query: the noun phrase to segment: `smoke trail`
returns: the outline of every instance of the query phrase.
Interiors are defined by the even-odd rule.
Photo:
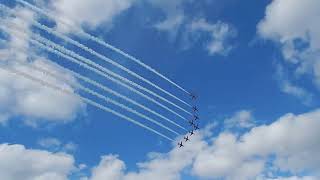
[[[24,78],[34,82],[36,82],[48,88],[50,88],[60,92],[71,96],[75,96],[77,97],[88,104],[117,116],[126,120],[132,123],[158,135],[170,141],[174,141],[173,139],[139,122],[131,118],[121,114],[109,108],[102,105],[91,100],[81,96],[73,93],[73,92],[68,90],[46,82],[40,79],[34,77],[26,73],[16,70],[12,69],[8,69],[1,67],[2,70],[5,70],[19,76],[24,77]]]
[[[93,36],[86,32],[80,29],[77,31],[79,34],[95,42],[120,54],[135,62],[140,65],[159,76],[170,83],[184,92],[190,95],[192,93],[190,93],[186,90],[171,80],[160,73],[158,71],[147,65],[140,60],[128,54],[106,42],[94,36]],[[52,19],[56,20],[56,17],[52,16],[49,12],[31,4],[23,0],[15,0],[18,2],[26,6],[36,12],[44,15]],[[68,23],[63,20],[64,19],[59,18],[60,22],[66,26],[71,27]],[[188,106],[189,106],[191,107],[192,106],[184,101],[180,100],[178,101],[180,101]]]
[[[158,113],[143,105],[130,98],[115,91],[95,81],[81,75],[71,70],[67,69],[63,67],[59,67],[71,74],[75,77],[88,83],[105,91],[106,92],[118,97],[127,101],[149,112],[159,117],[176,126],[186,131],[188,130],[172,121],[166,117]],[[41,68],[35,65],[35,67],[41,69]]]
[[[174,111],[170,109],[166,106],[160,103],[154,99],[148,96],[120,81],[116,79],[111,77],[107,74],[100,71],[88,65],[88,64],[92,65],[94,63],[89,60],[73,52],[68,50],[63,47],[56,44],[48,40],[38,36],[33,37],[37,40],[29,39],[30,42],[43,49],[62,57],[69,61],[70,61],[79,65],[102,76],[136,93],[163,108],[181,118],[187,121],[187,119],[182,116]],[[134,85],[138,87],[140,87],[133,82],[124,78],[125,79],[120,79],[132,85]],[[118,75],[112,72],[110,72],[111,75],[117,77]],[[70,53],[75,56],[79,58],[79,60],[74,58],[75,57],[70,56]],[[14,33],[14,35],[18,36],[22,36],[18,33]],[[45,46],[46,43],[50,43],[49,47]],[[59,47],[60,51],[53,49]],[[6,25],[10,26],[10,23]],[[63,53],[61,51],[67,51]],[[20,27],[16,27],[14,28],[18,28]]]
[[[77,59],[90,65],[97,69],[101,72],[101,70],[104,74],[108,74],[121,80],[137,88],[155,96],[158,97],[158,95],[147,89],[124,77],[121,76],[95,63],[87,58],[84,57],[72,51],[67,49],[63,46],[57,44],[53,42],[38,35],[33,35],[33,38],[38,41],[42,43],[67,55]],[[155,100],[153,101],[156,101],[158,105],[161,104],[161,108],[162,107],[181,118],[187,120],[187,119],[178,113],[174,111],[168,107],[162,104]]]
[[[132,71],[109,58],[105,56],[98,53],[92,49],[58,32],[53,30],[50,28],[36,21],[32,20],[30,20],[36,27],[45,31],[53,35],[58,37],[63,40],[80,48],[99,58],[104,61],[109,63],[124,71],[133,76],[143,81],[159,90],[176,99],[181,101],[180,99],[169,92],[156,85],[150,81],[144,78]],[[153,95],[177,108],[190,115],[192,115],[192,114],[176,104],[157,94],[153,92]],[[10,14],[13,14],[13,10],[1,4],[0,3],[0,8],[6,11]]]
[[[92,49],[68,37],[58,32],[51,29],[46,26],[39,23],[35,21],[33,21],[33,24],[37,27],[51,34],[60,38],[65,41],[74,45],[82,49],[99,58],[106,62],[107,62],[115,66],[133,76],[145,82],[163,92],[167,94],[176,99],[181,100],[167,91],[156,85],[150,81],[144,78],[130,70],[123,66],[110,59],[105,56],[98,53]],[[192,115],[192,114],[183,108],[161,96],[157,94],[156,97],[168,103],[177,108],[190,115]]]
[[[41,24],[36,21],[31,20],[34,25],[39,28],[45,31],[62,39],[65,41],[70,43],[86,51],[116,66],[134,76],[145,81],[147,81],[155,86],[153,83],[147,80],[133,72],[108,58],[102,55],[97,53],[91,49],[78,42],[71,39],[70,38],[52,30],[46,26],[45,26]],[[152,91],[148,90],[142,86],[139,87],[143,87],[142,91],[143,90],[149,93],[168,103],[181,110],[190,115],[192,115],[192,114],[174,103],[168,100],[157,94]],[[13,10],[1,4],[0,3],[0,8],[10,14],[13,14]],[[93,62],[92,61],[93,66],[101,70],[102,69],[105,73],[106,69],[102,66],[101,66]],[[122,76],[118,75],[116,76],[120,79],[124,79]],[[108,70],[109,75],[111,71]],[[57,48],[61,49],[61,46]]]
[[[121,108],[126,110],[134,114],[151,122],[173,133],[177,135],[181,135],[179,133],[162,124],[151,118],[127,106],[109,98],[94,91],[79,84],[75,84],[77,85],[72,85],[79,89],[90,94],[99,98],[103,100],[108,103],[110,103]],[[55,74],[43,68],[36,66],[28,66],[38,71],[44,73],[42,74],[48,75],[56,79],[58,79],[68,83],[68,84],[72,84],[70,81],[63,77]]]
[[[169,92],[156,85],[150,81],[144,78],[130,70],[123,66],[110,59],[105,56],[98,53],[92,49],[68,37],[58,32],[51,29],[46,26],[39,23],[35,21],[33,21],[34,25],[39,28],[47,32],[60,38],[65,41],[70,43],[84,50],[101,59],[104,61],[109,63],[115,66],[133,76],[143,81],[161,91],[174,98],[178,100],[180,100],[180,99]],[[157,97],[162,100],[168,103],[185,112],[191,115],[193,115],[192,114],[174,103],[158,95]]]

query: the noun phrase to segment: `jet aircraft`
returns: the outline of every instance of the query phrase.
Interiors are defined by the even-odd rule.
[[[184,136],[185,142],[189,141],[189,137],[187,135],[185,138]]]
[[[194,112],[198,112],[198,108],[195,106],[194,105],[193,110]]]
[[[193,130],[191,131],[190,132],[190,136],[194,135],[194,130]]]
[[[182,143],[183,142],[178,143],[179,147],[180,148],[185,146],[182,144]]]

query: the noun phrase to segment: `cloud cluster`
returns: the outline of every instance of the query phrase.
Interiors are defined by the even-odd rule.
[[[72,31],[62,24],[59,23],[60,20],[66,21],[70,24],[77,28],[81,28],[82,25],[86,25],[93,29],[102,24],[106,24],[111,25],[113,21],[113,19],[133,5],[134,0],[120,0],[122,1],[114,0],[92,0],[88,1],[68,0],[58,0],[54,1],[51,1],[52,3],[51,7],[55,13],[55,16],[58,23],[58,29],[65,31]]]
[[[42,138],[38,140],[38,145],[44,148],[54,152],[62,151],[63,152],[72,152],[76,150],[77,149],[77,145],[72,142],[64,143],[59,140],[60,139],[50,137],[48,138]]]
[[[74,166],[74,158],[71,156],[64,153],[52,153],[47,151],[28,149],[21,145],[0,144],[0,175],[1,179],[14,180],[19,180],[23,179],[26,180],[67,180],[69,175],[75,167]]]
[[[163,20],[155,24],[155,28],[161,31],[164,31],[175,34],[183,23],[186,17],[183,8],[183,3],[186,1],[180,0],[173,0],[175,1],[169,0],[150,0],[149,2],[155,7],[159,8],[164,14],[164,16]]]
[[[147,161],[138,164],[138,171],[126,171],[126,163],[114,155],[101,156],[101,162],[91,169],[91,175],[88,177],[82,175],[81,180],[133,180],[137,179],[174,180],[182,179],[183,175],[192,176],[201,179],[251,180],[249,179],[264,180],[312,180],[319,179],[320,175],[320,159],[318,155],[320,148],[318,141],[320,124],[320,108],[311,112],[298,115],[291,114],[287,114],[281,117],[271,124],[267,125],[256,126],[240,135],[228,131],[222,132],[217,136],[213,135],[215,126],[209,125],[203,130],[198,132],[184,148],[179,148],[173,143],[174,148],[169,153],[157,153],[153,152],[149,153]],[[42,150],[27,149],[21,145],[16,145],[0,144],[0,177],[14,180],[23,178],[27,180],[32,179],[40,180],[45,179],[65,180],[73,173],[83,170],[83,164],[76,168],[73,156],[63,153],[52,153]],[[230,119],[247,119],[248,115],[240,115],[250,111],[240,111],[232,117],[226,119],[227,122]],[[41,143],[45,146],[55,144],[61,144],[61,141],[51,140],[47,139]],[[285,173],[287,176],[280,177],[277,175]]]
[[[43,122],[47,122],[64,123],[73,120],[78,114],[78,113],[83,111],[84,105],[81,100],[74,96],[65,95],[44,87],[39,84],[15,75],[1,69],[0,70],[0,123],[4,124],[14,117],[20,117],[22,116],[26,123],[30,125],[35,126]],[[41,73],[33,70],[32,66],[40,66],[52,72],[57,72],[72,82],[77,83],[75,79],[69,74],[64,72],[57,66],[51,63],[47,63],[47,58],[38,53],[37,50],[30,46],[28,39],[30,38],[32,33],[31,28],[31,21],[27,21],[36,18],[32,11],[19,7],[14,8],[15,16],[4,16],[1,20],[1,25],[7,25],[9,26],[13,23],[20,30],[19,32],[14,28],[5,28],[6,38],[6,42],[0,50],[1,58],[0,60],[2,68],[13,68],[28,73],[28,74],[72,91],[77,91],[70,86],[70,85],[56,79],[48,77]],[[20,33],[22,36],[16,37],[15,33]]]
[[[291,81],[286,72],[284,67],[282,65],[278,64],[277,66],[276,64],[276,76],[275,74],[276,80],[277,80],[280,87],[280,90],[284,93],[291,95],[297,98],[302,101],[305,105],[309,105],[312,103],[314,95],[302,87],[300,87],[296,85]]]
[[[308,0],[304,1],[294,0],[274,0],[267,8],[265,18],[257,25],[258,33],[262,38],[269,39],[281,45],[283,56],[287,63],[295,65],[295,74],[299,76],[304,74],[312,76],[313,82],[320,88],[320,62],[318,58],[320,54],[320,24],[318,23],[320,14],[320,2],[316,0]]]
[[[214,24],[208,22],[204,19],[197,19],[192,22],[189,27],[192,36],[193,35],[199,33],[203,33],[208,35],[209,39],[205,46],[206,49],[210,55],[228,55],[229,53],[233,48],[231,41],[232,40],[237,36],[237,32],[234,27],[226,23],[220,22],[218,22]]]
[[[138,164],[139,168],[138,172],[125,172],[125,163],[116,156],[112,155],[102,157],[100,164],[93,169],[90,180],[112,179],[119,180],[148,179],[159,179],[176,180],[181,179],[181,175],[191,170],[191,175],[201,178],[216,179],[222,178],[230,180],[266,179],[270,180],[283,179],[294,180],[317,179],[320,172],[320,159],[317,155],[320,150],[320,145],[318,142],[320,123],[320,110],[316,110],[311,112],[299,115],[287,114],[281,117],[273,123],[269,125],[256,126],[249,131],[239,136],[230,132],[223,132],[217,137],[212,137],[212,128],[209,127],[193,138],[191,144],[188,144],[185,149],[175,148],[168,153],[163,154],[155,153],[151,153],[148,161]],[[285,172],[293,176],[283,177],[277,177],[277,172]],[[304,176],[305,172],[309,172],[312,176]]]
[[[173,40],[178,37],[177,33],[180,32],[185,38],[183,47],[186,49],[192,47],[200,41],[202,41],[201,37],[205,37],[204,43],[203,45],[209,55],[221,55],[226,56],[233,48],[233,44],[232,40],[237,36],[237,32],[235,28],[231,25],[223,22],[210,23],[204,18],[195,18],[187,17],[185,10],[185,5],[187,4],[198,3],[192,0],[187,1],[177,0],[174,1],[170,0],[151,0],[150,3],[155,7],[159,8],[165,15],[163,20],[155,24],[154,26],[157,30],[168,33]]]

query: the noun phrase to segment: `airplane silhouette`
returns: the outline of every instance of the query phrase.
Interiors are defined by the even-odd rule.
[[[199,130],[199,125],[193,125],[194,129],[195,130]]]
[[[185,146],[182,144],[182,143],[183,142],[178,143],[179,147],[180,148]]]
[[[198,112],[198,108],[195,106],[194,105],[193,110],[194,112]]]
[[[189,141],[189,137],[187,135],[185,138],[184,136],[185,142]]]
[[[191,131],[190,132],[190,136],[194,135],[194,130],[193,130]]]
[[[199,116],[195,115],[193,116],[194,120],[198,120],[199,118]]]
[[[189,122],[190,126],[194,126],[195,125],[193,121],[191,119]]]
[[[192,100],[196,100],[197,98],[197,96],[195,94],[191,93],[190,95]]]

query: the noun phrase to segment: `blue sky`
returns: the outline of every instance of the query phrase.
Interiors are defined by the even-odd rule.
[[[185,101],[191,102],[187,94],[150,72],[121,55],[74,33],[75,29],[83,29],[130,54],[162,73],[189,91],[196,92],[199,96],[197,104],[200,110],[201,130],[183,150],[176,148],[176,144],[119,118],[89,105],[76,98],[56,93],[41,86],[3,72],[0,73],[0,161],[21,164],[9,172],[10,166],[0,162],[0,177],[15,180],[24,177],[30,179],[75,179],[90,180],[113,179],[125,180],[129,179],[212,179],[311,180],[319,178],[320,159],[316,157],[320,149],[319,142],[319,109],[320,65],[318,56],[320,48],[319,34],[320,28],[316,20],[319,15],[320,4],[315,0],[303,2],[296,0],[241,1],[231,0],[222,1],[142,0],[125,0],[121,2],[115,0],[71,1],[65,0],[51,1],[37,0],[28,2],[50,10],[56,19],[49,19],[39,15],[19,3],[4,0],[0,2],[14,9],[15,17],[1,13],[3,26],[16,21],[26,34],[26,39],[13,38],[13,28],[1,32],[0,60],[4,68],[17,68],[46,81],[69,88],[81,95],[102,103],[102,101],[74,88],[66,82],[54,80],[32,70],[28,65],[37,65],[45,67],[74,82],[102,93],[99,89],[79,80],[56,66],[48,64],[48,60],[66,68],[76,71],[136,100],[181,124],[185,123],[178,117],[112,82],[75,64],[69,63],[56,55],[42,50],[27,41],[34,33],[38,34],[114,71],[129,79],[157,92],[155,89],[84,51],[32,25],[32,21],[36,20],[114,60],[177,96]],[[27,168],[23,165],[38,163],[50,159],[43,169]],[[74,29],[63,27],[59,22],[60,18],[69,21]],[[146,124],[174,138],[174,135],[150,123]],[[131,117],[131,114],[113,106],[107,106]],[[20,66],[14,62],[26,62],[26,67]],[[182,103],[172,100],[176,103],[186,108]]]

